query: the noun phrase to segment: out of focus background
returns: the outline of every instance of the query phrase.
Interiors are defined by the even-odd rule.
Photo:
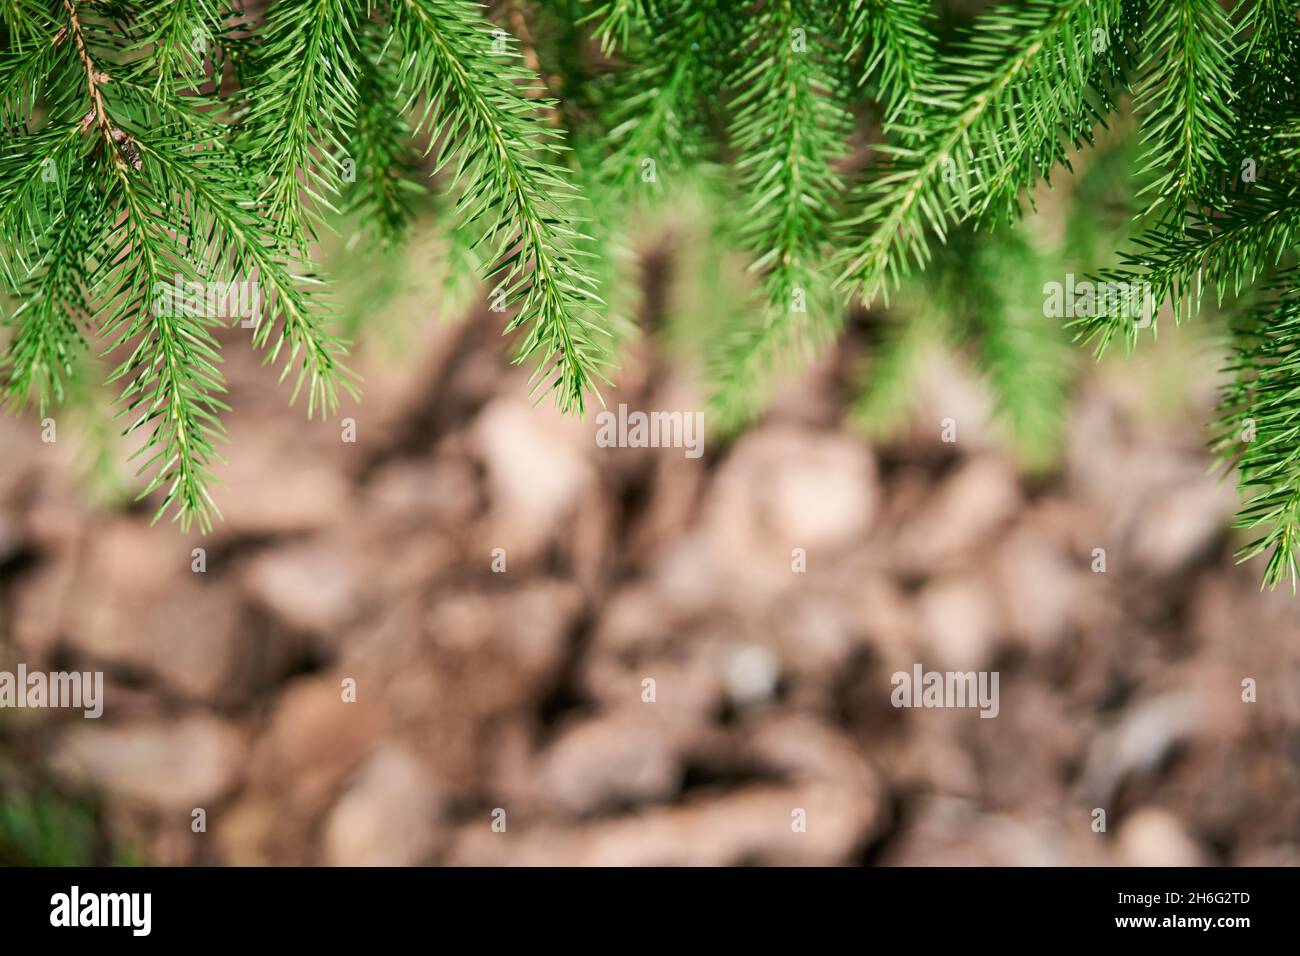
[[[104,717],[54,710],[0,710],[0,864],[531,864],[1239,865],[1300,863],[1300,597],[1259,591],[1260,564],[1234,565],[1236,489],[1208,468],[1207,433],[1222,358],[1207,321],[1162,328],[1159,341],[1094,364],[1043,311],[1043,285],[1112,261],[1130,215],[1132,141],[1120,137],[1037,197],[1039,211],[1010,236],[964,235],[886,309],[851,314],[842,340],[805,371],[789,373],[753,427],[723,434],[706,413],[703,458],[676,448],[600,448],[594,411],[581,421],[529,400],[527,374],[505,360],[503,320],[472,280],[465,237],[432,226],[397,253],[358,248],[344,222],[329,258],[365,399],[309,423],[234,327],[225,336],[229,439],[216,500],[225,517],[206,538],[155,526],[106,424],[108,392],[57,415],[54,443],[33,411],[0,419],[0,669],[104,671]],[[746,313],[745,260],[710,241],[727,209],[701,181],[673,194],[606,249],[628,332],[605,402],[647,412],[707,409],[700,331],[724,313]],[[1000,673],[1000,711],[894,709],[890,676],[914,667]]]

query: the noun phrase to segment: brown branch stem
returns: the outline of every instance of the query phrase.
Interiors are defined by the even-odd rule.
[[[120,165],[125,166],[126,162],[116,145],[121,131],[116,131],[108,115],[100,86],[106,77],[97,67],[89,52],[77,8],[77,0],[63,0],[63,5],[69,20],[68,29],[73,41],[77,55],[83,65],[86,74],[87,90],[92,105],[93,121],[99,128],[109,153],[114,156]]]

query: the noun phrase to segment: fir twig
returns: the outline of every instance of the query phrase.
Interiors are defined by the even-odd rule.
[[[749,270],[762,276],[764,288],[762,323],[729,336],[717,361],[720,382],[711,405],[724,430],[742,423],[756,412],[776,361],[805,355],[831,338],[842,314],[824,271],[825,247],[842,183],[835,166],[843,156],[851,119],[840,103],[844,82],[835,29],[821,5],[793,0],[768,0],[756,12],[759,39],[730,81],[736,95],[731,133],[745,206],[740,238],[754,256]]]
[[[927,233],[943,239],[953,221],[1010,219],[1017,210],[1022,192],[1058,165],[1067,165],[1066,148],[1091,141],[1093,128],[1114,105],[1109,75],[1115,64],[1123,7],[1118,0],[1032,0],[1022,5],[995,7],[979,21],[951,75],[921,100],[926,111],[914,145],[885,146],[890,161],[884,171],[874,171],[859,200],[859,210],[844,226],[849,238],[840,260],[840,281],[853,287],[867,304],[895,284],[911,266],[923,266],[929,258]]]
[[[554,159],[560,154],[560,131],[536,122],[534,111],[553,104],[524,95],[525,84],[536,84],[536,76],[493,55],[493,35],[467,5],[451,0],[397,0],[393,10],[393,25],[404,52],[402,73],[410,102],[423,101],[416,126],[429,133],[436,169],[455,163],[454,183],[465,182],[459,215],[484,225],[483,243],[491,250],[487,278],[497,286],[493,296],[516,308],[506,332],[523,328],[524,336],[515,361],[539,360],[533,377],[537,388],[554,392],[561,410],[584,410],[587,392],[604,378],[603,367],[607,364],[606,335],[595,319],[594,281],[586,273],[578,248],[580,219],[572,211],[577,195]]]

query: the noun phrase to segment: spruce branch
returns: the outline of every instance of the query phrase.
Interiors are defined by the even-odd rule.
[[[1237,52],[1244,60],[1239,85],[1243,92],[1233,102],[1239,109],[1243,109],[1254,124],[1264,125],[1270,113],[1281,112],[1285,115],[1293,115],[1298,101],[1294,80],[1300,61],[1300,25],[1294,0],[1252,0],[1239,6],[1243,12],[1238,34],[1242,39]]]
[[[735,165],[745,206],[739,238],[753,257],[749,270],[762,276],[765,300],[760,326],[739,331],[726,340],[716,364],[722,374],[711,404],[723,428],[731,428],[751,418],[758,408],[776,362],[806,355],[832,337],[842,314],[822,265],[838,194],[844,186],[835,166],[843,157],[852,119],[840,104],[845,83],[835,29],[823,5],[795,0],[768,0],[754,13],[758,39],[730,80],[733,91],[731,141],[738,155]]]
[[[82,142],[82,133],[93,129],[101,140],[103,161],[124,164],[121,149],[131,139],[111,122],[100,87],[108,78],[91,57],[76,2],[62,0],[63,25],[59,30],[74,52],[82,101],[77,111],[91,106],[81,119],[15,138],[0,149],[0,170],[5,172],[0,189],[0,271],[7,285],[18,293],[22,303],[6,323],[17,328],[4,355],[5,394],[11,404],[23,405],[34,395],[40,412],[63,399],[79,350],[86,344],[76,321],[91,311],[85,288],[85,262],[95,243],[92,231],[104,211],[102,191],[88,181],[80,167],[92,161],[92,152]]]
[[[5,11],[10,33],[8,45],[0,50],[0,131],[6,138],[27,132],[41,92],[48,86],[52,75],[62,67],[69,67],[74,56],[67,38],[67,26],[56,26],[50,17],[27,12],[26,17]],[[14,9],[27,10],[26,6],[21,4]]]
[[[607,121],[608,153],[602,168],[605,186],[630,199],[661,194],[665,177],[679,173],[701,154],[706,136],[708,110],[704,99],[721,92],[730,63],[721,68],[718,61],[728,59],[732,51],[722,34],[725,24],[713,0],[656,0],[647,33],[650,38],[636,50],[641,60],[614,83],[608,97],[612,102]]]
[[[580,221],[572,209],[578,197],[556,160],[562,152],[561,131],[538,122],[535,111],[554,104],[527,96],[525,84],[537,84],[536,75],[493,56],[493,36],[471,5],[454,0],[397,0],[393,7],[393,27],[404,52],[402,75],[410,103],[423,102],[416,128],[428,132],[437,170],[454,163],[454,184],[465,183],[458,215],[484,225],[483,241],[491,255],[486,277],[516,310],[506,331],[525,330],[515,361],[539,360],[533,378],[537,390],[553,391],[560,409],[583,411],[587,392],[604,379],[603,367],[607,364],[606,330],[596,322],[594,283],[582,263]]]
[[[312,307],[302,284],[316,281],[285,269],[291,256],[275,239],[244,186],[246,166],[229,151],[221,99],[193,91],[195,77],[170,72],[159,17],[177,34],[194,14],[205,20],[215,45],[224,13],[206,3],[181,5],[176,13],[155,5],[133,20],[108,19],[88,4],[60,0],[64,23],[46,44],[63,51],[42,75],[61,87],[42,99],[46,127],[0,146],[0,273],[21,302],[7,323],[14,328],[5,357],[5,394],[15,403],[34,397],[40,407],[66,399],[84,342],[80,324],[88,323],[108,351],[123,355],[108,380],[121,386],[120,413],[126,431],[147,433],[135,457],[147,481],[141,495],[161,493],[156,519],[170,513],[184,525],[208,530],[217,511],[209,490],[225,406],[214,329],[223,323],[205,294],[196,302],[167,291],[214,280],[227,290],[236,278],[262,286],[271,319],[260,322],[252,340],[274,360],[284,354],[283,378],[296,371],[294,394],[308,384],[308,412],[334,405],[337,387],[352,388],[347,371],[338,364],[342,346],[323,331],[324,316]]]
[[[1115,105],[1111,73],[1118,67],[1122,5],[1118,0],[1030,0],[1026,4],[997,6],[979,20],[951,74],[922,99],[926,114],[912,144],[882,146],[888,158],[884,170],[871,170],[872,177],[858,199],[858,211],[845,224],[846,250],[840,257],[840,282],[854,288],[866,303],[895,285],[906,270],[929,261],[928,232],[943,240],[953,221],[1009,220],[1017,211],[1022,193],[1058,165],[1068,166],[1067,149],[1092,141],[1093,129]]]
[[[184,86],[194,93],[199,92],[200,81],[205,78],[205,57],[211,57],[216,64],[220,43],[227,31],[227,19],[233,15],[226,0],[155,0],[143,7],[136,15],[142,25],[140,38],[134,48],[152,75],[154,96],[163,97],[169,94],[178,86]]]
[[[86,277],[83,265],[97,241],[98,231],[107,214],[105,194],[85,175],[73,177],[50,199],[51,211],[39,218],[49,226],[21,243],[36,253],[22,265],[22,278],[14,288],[20,304],[4,323],[15,330],[0,364],[4,374],[4,394],[9,404],[19,408],[34,398],[40,415],[63,401],[74,374],[77,357],[86,344],[78,323],[93,310],[86,293]],[[74,144],[81,139],[78,125],[63,129],[46,131],[46,140],[61,132],[65,138],[70,128]],[[7,235],[3,245],[19,249],[19,245]],[[70,154],[65,146],[56,155]]]
[[[331,200],[340,193],[347,148],[339,131],[354,125],[357,102],[356,78],[360,68],[357,34],[364,8],[353,0],[282,0],[270,9],[254,59],[254,79],[246,93],[250,105],[243,121],[247,158],[265,179],[259,199],[282,241],[301,252],[316,236],[312,219],[323,210],[337,211]]]
[[[1168,0],[1157,6],[1157,14],[1149,27],[1143,76],[1135,88],[1135,104],[1142,123],[1145,148],[1142,173],[1153,176],[1144,193],[1150,196],[1147,215],[1157,211],[1181,221],[1187,205],[1225,172],[1225,152],[1234,124],[1232,106],[1234,95],[1232,63],[1236,52],[1236,29],[1217,0]]]
[[[1296,273],[1293,269],[1278,279],[1265,304],[1245,314],[1234,324],[1231,357],[1227,370],[1232,376],[1219,405],[1213,448],[1217,464],[1236,468],[1244,502],[1234,526],[1263,532],[1237,552],[1238,562],[1268,554],[1262,587],[1273,588],[1288,578],[1294,594],[1300,574],[1300,407],[1294,399],[1300,391],[1300,303]]]
[[[305,390],[307,415],[331,413],[338,405],[340,391],[357,396],[355,375],[343,364],[346,344],[326,330],[334,314],[320,288],[322,284],[299,245],[312,229],[305,220],[277,219],[246,190],[253,173],[265,174],[264,155],[254,148],[248,156],[239,148],[248,140],[242,139],[231,149],[227,129],[220,121],[221,101],[205,95],[176,96],[174,91],[160,95],[128,74],[119,93],[157,134],[137,145],[173,203],[180,207],[193,240],[186,248],[199,273],[210,280],[254,284],[261,298],[261,312],[255,318],[252,346],[266,351],[267,364],[281,363],[280,381],[292,378],[291,403]],[[256,120],[244,134],[255,142],[267,132]],[[304,205],[287,200],[301,215]],[[287,198],[293,191],[288,187],[277,194]]]
[[[1240,194],[1225,211],[1195,214],[1187,226],[1165,222],[1133,240],[1137,250],[1124,254],[1122,268],[1102,271],[1093,278],[1094,284],[1136,291],[1149,307],[1150,314],[1134,315],[1132,300],[1118,297],[1075,321],[1076,341],[1092,345],[1099,356],[1116,336],[1122,336],[1130,349],[1136,343],[1140,330],[1149,324],[1154,334],[1157,324],[1154,309],[1169,301],[1176,323],[1199,311],[1206,286],[1212,287],[1218,303],[1238,294],[1279,261],[1300,235],[1300,196],[1294,187],[1274,187],[1259,183],[1253,190]]]
[[[113,212],[123,224],[110,236],[105,256],[111,266],[96,282],[105,305],[99,316],[100,333],[109,343],[107,352],[128,346],[130,353],[109,376],[108,382],[124,381],[120,402],[127,435],[148,426],[148,438],[131,459],[143,459],[137,474],[152,473],[140,499],[162,488],[162,500],[154,516],[155,522],[172,510],[184,528],[193,520],[204,533],[211,529],[211,513],[219,513],[209,491],[211,462],[221,461],[213,445],[225,435],[217,415],[229,408],[219,397],[225,390],[217,365],[220,360],[211,329],[220,322],[200,308],[193,310],[181,295],[167,301],[159,293],[171,283],[197,280],[198,274],[186,260],[182,239],[186,231],[168,215],[166,198],[149,193],[148,179],[138,182],[119,171],[119,190]]]
[[[419,173],[419,155],[412,145],[412,130],[404,115],[393,106],[403,100],[399,76],[400,62],[395,52],[376,29],[365,29],[361,36],[360,66],[357,79],[358,100],[354,126],[348,133],[356,159],[356,182],[346,199],[342,213],[359,215],[363,229],[373,236],[382,250],[391,250],[399,244],[411,229],[415,212],[414,202],[427,191],[416,178]]]
[[[11,290],[16,290],[20,278],[40,268],[42,238],[51,228],[51,219],[61,214],[63,190],[80,157],[82,132],[79,123],[70,122],[12,139],[0,145],[0,281]]]
[[[1244,11],[1238,32],[1240,65],[1237,71],[1235,106],[1235,126],[1229,146],[1235,153],[1232,158],[1236,167],[1256,165],[1256,175],[1276,179],[1294,179],[1300,170],[1300,95],[1294,79],[1300,75],[1300,25],[1293,0],[1256,0],[1239,7]]]
[[[144,167],[135,138],[115,123],[102,88],[110,79],[92,55],[74,0],[64,0],[71,40],[85,69],[86,94],[92,106],[81,127],[98,129],[103,145],[99,162],[107,168],[112,187],[107,204],[108,233],[94,251],[102,266],[91,277],[90,299],[100,303],[95,315],[100,334],[109,344],[106,352],[129,346],[131,354],[110,374],[108,382],[124,381],[120,402],[128,434],[147,427],[149,436],[132,458],[143,458],[138,474],[152,473],[140,497],[164,489],[155,520],[174,509],[176,518],[186,527],[194,519],[206,532],[215,506],[208,491],[210,462],[218,459],[212,443],[223,435],[216,413],[227,408],[218,396],[225,389],[215,364],[219,361],[211,330],[215,317],[187,313],[181,303],[161,304],[157,292],[179,276],[190,280],[196,276],[187,258],[185,225],[175,219],[168,192],[155,192],[155,175],[138,175]]]
[[[281,245],[265,233],[264,224],[242,193],[232,185],[238,166],[227,150],[201,150],[202,160],[145,143],[145,153],[171,185],[171,191],[183,204],[184,214],[195,235],[206,237],[201,260],[206,275],[222,274],[257,281],[263,304],[255,325],[251,344],[267,351],[266,363],[282,362],[280,381],[292,378],[291,404],[306,386],[308,416],[331,413],[338,405],[340,390],[356,398],[355,375],[342,362],[346,345],[325,330],[331,311],[326,300],[317,291],[322,284],[305,261],[285,253]]]
[[[905,135],[920,128],[923,113],[922,98],[934,84],[935,61],[932,35],[925,26],[930,6],[924,0],[854,0],[848,19],[850,57],[865,49],[866,56],[859,83],[873,82],[885,107],[886,122],[897,132]]]
[[[78,10],[77,0],[61,0],[68,19],[67,26],[72,44],[85,75],[85,90],[91,109],[82,119],[82,129],[93,127],[98,130],[104,141],[106,154],[112,156],[120,166],[128,161],[117,146],[120,141],[115,135],[117,128],[113,124],[105,103],[101,86],[109,80],[108,75],[100,69],[90,55]]]

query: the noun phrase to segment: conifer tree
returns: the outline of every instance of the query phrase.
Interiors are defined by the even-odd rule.
[[[714,426],[734,431],[763,413],[777,375],[806,361],[866,314],[873,342],[850,419],[873,433],[901,415],[920,347],[945,340],[968,349],[998,398],[1001,416],[1025,464],[1051,468],[1069,376],[1064,335],[1100,351],[1154,334],[1162,311],[1177,322],[1201,312],[1207,290],[1230,338],[1230,364],[1211,453],[1238,473],[1244,500],[1238,523],[1259,533],[1241,555],[1266,554],[1265,584],[1300,578],[1300,405],[1292,380],[1300,337],[1292,249],[1300,232],[1300,115],[1296,103],[1300,24],[1296,0],[1005,0],[988,4],[908,0],[505,0],[484,6],[462,0],[0,0],[0,308],[4,309],[3,391],[13,405],[46,409],[83,396],[94,353],[108,356],[122,430],[143,432],[141,495],[156,495],[159,513],[208,529],[218,510],[209,490],[226,410],[216,329],[230,318],[166,288],[255,281],[262,306],[249,338],[314,415],[358,389],[320,255],[321,233],[346,216],[362,244],[393,253],[425,209],[435,208],[452,272],[476,271],[482,295],[503,308],[539,394],[580,415],[613,377],[637,279],[625,256],[636,225],[685,195],[704,197],[713,215],[706,254],[679,255],[680,272],[711,270],[727,253],[745,257],[750,278],[725,305],[700,311],[692,337],[705,351]],[[1135,317],[1130,299],[1098,294],[1062,323],[1041,315],[1044,293],[1023,280],[1044,270],[1089,272],[1088,289],[1142,288],[1155,308]],[[1048,244],[1025,228],[1036,201],[1073,170],[1065,241]],[[1089,179],[1108,176],[1109,214]]]

